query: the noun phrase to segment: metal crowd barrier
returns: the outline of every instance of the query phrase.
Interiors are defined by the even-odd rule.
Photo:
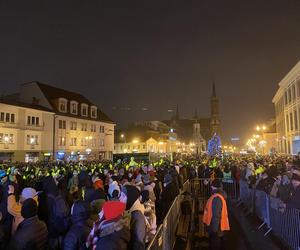
[[[205,199],[209,198],[211,194],[211,184],[212,180],[208,178],[196,178],[192,180],[191,181],[191,193],[197,197]],[[220,179],[221,182],[222,180],[223,189],[227,194],[229,199],[236,200],[238,199],[238,183],[233,179]]]
[[[147,250],[169,250],[173,249],[174,246],[176,241],[176,235],[177,225],[178,225],[181,213],[181,203],[183,200],[183,195],[178,195],[171,206],[163,222],[159,227],[154,237],[147,247]],[[183,185],[182,191],[185,192],[190,190],[190,186],[189,181],[186,181]]]
[[[292,208],[282,209],[282,201],[276,198],[269,196],[265,192],[258,190],[250,188],[247,182],[243,181],[240,181],[240,200],[250,211],[261,219],[262,223],[259,228],[260,230],[265,224],[268,228],[267,232],[264,234],[265,236],[271,231],[287,245],[289,249],[296,250],[300,250],[300,210]]]

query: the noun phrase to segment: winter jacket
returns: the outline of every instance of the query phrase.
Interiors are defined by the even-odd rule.
[[[291,199],[287,204],[287,208],[294,208],[299,210],[300,208],[300,185],[292,191],[292,194]]]
[[[46,249],[48,236],[47,228],[45,223],[39,220],[37,216],[36,216],[29,218],[20,223],[16,232],[11,241],[8,249],[11,250],[42,250]]]
[[[89,207],[88,209],[88,204],[86,204],[82,201],[76,202],[76,206],[73,206],[72,221],[72,225],[65,237],[63,243],[63,249],[66,250],[79,250],[86,249],[85,247],[85,243],[90,232],[92,228],[92,221],[89,220],[90,214]]]
[[[65,221],[62,221],[62,218],[59,218],[59,214],[54,214],[55,199],[59,196],[59,192],[54,180],[50,175],[43,180],[43,189],[45,193],[46,196],[44,198],[43,204],[44,205],[40,204],[41,207],[44,206],[45,218],[44,218],[47,225],[48,230],[49,234],[49,238],[56,238],[63,235],[61,234],[63,233],[58,232],[58,225],[62,226],[60,229],[64,229],[62,227],[65,227]],[[63,211],[70,210],[65,200],[63,203],[64,207],[61,207],[57,213]]]
[[[171,182],[164,188],[161,194],[161,196],[160,200],[163,216],[164,217],[167,213],[172,204],[179,193],[179,192],[176,186],[173,182]]]
[[[12,236],[16,231],[18,226],[24,219],[21,215],[21,211],[22,205],[20,202],[16,202],[16,200],[15,195],[10,195],[9,197],[8,195],[7,207],[8,211],[14,218],[13,217],[12,232]],[[37,196],[33,198],[37,203],[38,205],[38,198]]]
[[[130,219],[126,218],[119,219],[121,218],[110,221],[103,221],[100,225],[100,235],[98,236],[98,240],[96,246],[96,250],[108,249],[109,250],[127,250],[130,239],[129,220]]]
[[[211,224],[208,226],[206,228],[209,234],[217,233],[218,236],[223,236],[223,232],[221,231],[220,224],[222,212],[222,205],[223,207],[222,201],[219,197],[215,197],[212,202],[212,215]],[[224,197],[225,201],[227,199],[227,195],[223,190],[219,189],[220,190],[216,191],[216,192],[220,194]]]

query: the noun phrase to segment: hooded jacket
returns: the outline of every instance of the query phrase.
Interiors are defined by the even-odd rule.
[[[66,250],[79,250],[84,249],[84,246],[87,238],[92,228],[92,223],[89,219],[90,215],[90,208],[88,204],[86,202],[82,201],[76,201],[73,205],[71,213],[72,213],[72,225],[65,237],[63,243],[63,249]]]

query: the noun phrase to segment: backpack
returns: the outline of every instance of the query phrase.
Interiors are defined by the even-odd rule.
[[[68,231],[70,224],[69,207],[67,203],[63,198],[61,195],[59,195],[55,197],[53,195],[49,194],[48,193],[48,197],[53,200],[52,210],[51,211],[51,215],[49,219],[49,223],[53,228],[55,232],[59,235],[63,235]]]

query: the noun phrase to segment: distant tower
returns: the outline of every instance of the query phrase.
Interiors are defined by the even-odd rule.
[[[193,127],[193,141],[195,144],[197,151],[196,153],[199,154],[201,152],[206,150],[206,143],[201,134],[201,127],[199,119],[197,114],[197,110],[195,110],[194,120]]]
[[[217,98],[215,85],[214,81],[212,87],[211,105],[211,119],[210,123],[211,131],[211,135],[212,137],[215,133],[220,136],[221,128],[220,129],[221,123],[219,115],[219,99]]]

